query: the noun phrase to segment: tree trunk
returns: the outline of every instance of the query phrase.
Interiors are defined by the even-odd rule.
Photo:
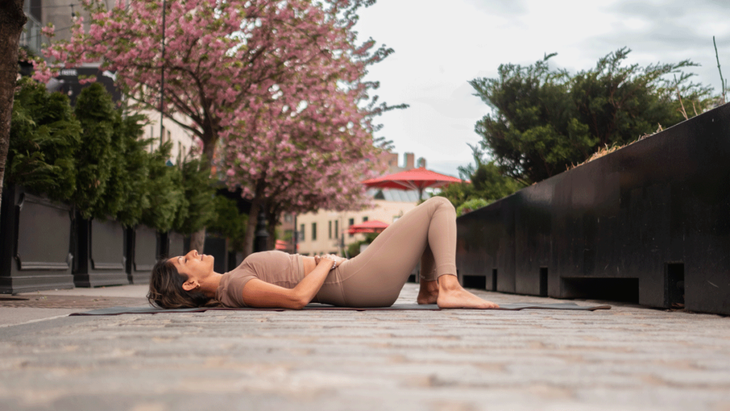
[[[276,227],[278,226],[280,218],[280,214],[275,211],[271,210],[267,215],[267,229],[269,236],[267,242],[267,246],[268,250],[274,250],[276,246]]]
[[[201,167],[206,168],[212,173],[213,158],[215,150],[215,145],[217,138],[212,130],[205,130],[203,140],[204,144],[203,151],[203,157],[201,163]],[[204,249],[206,234],[206,227],[203,228],[192,234],[190,240],[190,248],[197,250],[201,255],[204,251]]]
[[[0,60],[0,206],[2,197],[3,183],[9,144],[10,127],[15,88],[18,72],[18,59],[19,39],[27,19],[23,11],[23,0],[2,0],[0,4],[0,56],[4,56]]]
[[[253,253],[253,249],[255,237],[257,221],[259,212],[262,205],[262,200],[257,193],[252,202],[252,205],[250,211],[246,230],[243,243],[243,249],[242,253],[244,258]]]
[[[204,251],[204,249],[206,234],[206,228],[204,227],[198,231],[191,234],[190,241],[190,250],[196,249],[201,255]]]

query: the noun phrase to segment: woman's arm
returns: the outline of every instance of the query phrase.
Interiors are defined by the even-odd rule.
[[[331,257],[322,257],[314,270],[302,279],[293,289],[289,289],[265,282],[258,279],[251,279],[244,287],[242,293],[243,299],[247,306],[254,307],[278,307],[285,308],[300,309],[307,305],[315,296],[322,286],[330,270],[335,262]]]

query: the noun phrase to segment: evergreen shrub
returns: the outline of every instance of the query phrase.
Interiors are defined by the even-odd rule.
[[[103,197],[114,167],[114,161],[119,159],[114,154],[115,147],[114,141],[115,112],[114,105],[110,95],[100,83],[95,83],[82,90],[76,102],[74,112],[83,129],[81,136],[81,148],[77,157],[77,188],[72,198],[73,203],[84,218],[89,218],[93,217],[104,218],[114,211],[117,199],[113,197],[119,193],[113,193],[108,197]]]
[[[184,204],[179,210],[173,226],[175,231],[188,235],[198,231],[206,226],[216,218],[215,199],[215,189],[211,184],[210,169],[205,166],[206,162],[199,158],[195,158],[186,156],[181,161],[181,177],[184,196]]]
[[[67,201],[72,197],[76,189],[77,172],[75,162],[75,157],[80,145],[81,124],[75,119],[67,96],[60,93],[49,94],[43,85],[25,78],[20,80],[18,89],[15,94],[11,122],[9,148],[5,178],[6,182],[22,185],[31,191],[46,195],[50,198],[59,201]]]
[[[214,218],[207,227],[207,229],[214,232],[218,232],[229,239],[229,251],[240,251],[243,247],[243,242],[248,221],[248,214],[239,213],[236,201],[221,195],[217,195],[214,200]]]
[[[149,181],[147,186],[149,197],[149,207],[143,210],[141,218],[142,223],[159,231],[164,232],[171,230],[176,219],[179,215],[181,207],[187,207],[187,202],[184,197],[184,191],[182,187],[182,176],[179,168],[166,165],[172,145],[169,141],[161,145],[159,149],[152,153],[149,158]]]
[[[95,83],[83,89],[73,109],[65,94],[47,92],[44,85],[25,78],[19,81],[13,108],[8,159],[5,180],[56,200],[70,202],[84,218],[115,219],[128,228],[141,223],[162,232],[172,229],[184,234],[191,234],[212,223],[216,229],[231,239],[233,245],[242,243],[247,217],[238,213],[235,203],[224,198],[216,199],[209,172],[201,158],[184,157],[179,166],[167,166],[172,145],[169,141],[152,153],[147,150],[152,139],[143,139],[143,130],[148,119],[138,114],[125,114],[121,108],[116,109],[110,95],[102,85]]]

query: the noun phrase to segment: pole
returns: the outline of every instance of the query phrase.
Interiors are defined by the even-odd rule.
[[[164,93],[164,88],[165,74],[164,70],[165,48],[165,28],[166,24],[165,20],[166,14],[166,0],[163,0],[162,17],[162,47],[161,52],[161,80],[160,103],[160,114],[161,118],[160,123],[160,145],[161,147],[164,139],[163,132],[164,134],[164,127],[163,123],[164,115],[163,111]]]
[[[297,219],[297,215],[299,214],[294,214],[294,220],[293,218],[294,223],[293,238],[294,254],[298,254],[298,246],[297,248],[298,242],[298,234]]]
[[[267,243],[269,234],[266,228],[267,221],[266,220],[266,213],[262,206],[257,217],[257,221],[255,237],[254,251],[256,252],[267,251]]]

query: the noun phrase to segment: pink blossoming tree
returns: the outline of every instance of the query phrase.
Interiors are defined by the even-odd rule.
[[[251,128],[245,135],[230,137],[226,140],[224,162],[229,185],[242,187],[245,197],[253,199],[252,216],[262,206],[268,218],[269,247],[273,247],[275,229],[283,212],[303,213],[322,208],[333,210],[358,209],[370,204],[364,196],[364,187],[360,182],[380,170],[377,160],[378,149],[373,145],[371,116],[369,111],[358,107],[360,89],[343,90],[335,87],[325,87],[319,90],[308,90],[306,104],[298,100],[299,91],[294,93],[288,104],[285,96],[260,108],[256,117],[250,122]],[[246,244],[251,244],[256,220],[249,219]]]
[[[359,7],[372,5],[375,0],[328,0],[320,2],[309,0],[229,0],[171,0],[167,1],[164,59],[161,52],[162,30],[162,3],[158,0],[119,1],[109,10],[101,0],[83,0],[91,21],[77,20],[70,40],[53,44],[45,54],[71,68],[86,62],[101,62],[103,70],[116,71],[118,83],[135,109],[156,109],[162,104],[165,115],[201,139],[206,162],[222,161],[231,185],[239,184],[253,201],[252,216],[265,206],[272,222],[277,221],[281,212],[310,210],[320,207],[344,208],[362,206],[362,191],[356,184],[369,167],[366,160],[373,157],[372,117],[389,108],[367,94],[378,84],[361,81],[368,65],[382,60],[392,51],[385,48],[374,49],[372,40],[358,46],[353,28]],[[37,62],[37,79],[49,79],[60,67]],[[244,253],[250,253],[255,219],[251,218]],[[164,101],[160,102],[161,72],[165,78]],[[216,156],[216,147],[226,146],[226,156]]]

